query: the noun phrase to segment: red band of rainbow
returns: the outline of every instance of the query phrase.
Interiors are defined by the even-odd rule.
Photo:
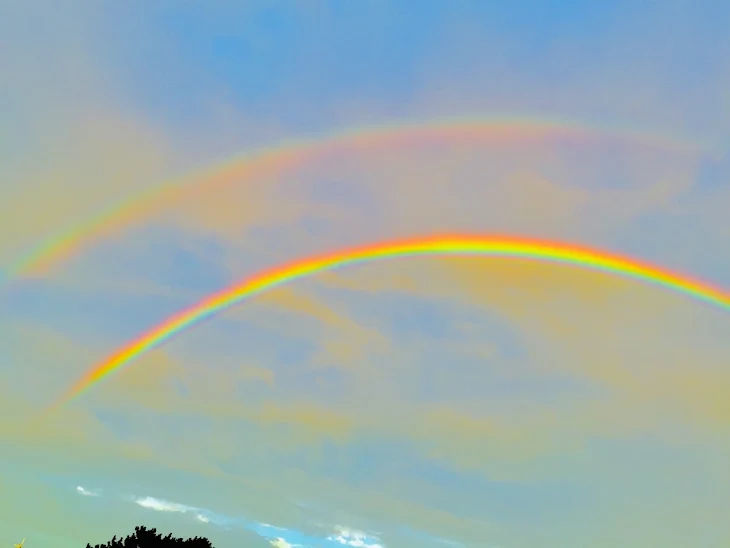
[[[634,279],[673,291],[730,311],[730,293],[698,280],[629,258],[597,250],[564,243],[500,236],[454,235],[431,237],[402,241],[383,242],[289,263],[246,279],[207,297],[196,304],[170,317],[162,323],[144,333],[92,367],[56,405],[65,403],[84,392],[116,371],[130,364],[140,356],[200,322],[264,291],[317,273],[357,264],[392,258],[429,255],[434,256],[475,256],[529,259],[543,262],[560,263]]]
[[[478,142],[485,139],[501,142],[564,138],[584,140],[612,137],[639,145],[689,152],[709,152],[713,149],[708,145],[654,133],[641,132],[625,128],[581,123],[569,120],[532,117],[503,116],[491,118],[444,119],[419,123],[401,123],[370,127],[360,127],[311,139],[293,139],[237,157],[209,169],[157,185],[112,206],[45,240],[2,269],[3,276],[2,283],[7,283],[19,277],[42,273],[77,254],[86,246],[102,236],[122,229],[172,203],[190,189],[237,180],[249,180],[264,173],[277,172],[318,159],[328,154],[379,147],[389,149],[431,141],[462,142]]]

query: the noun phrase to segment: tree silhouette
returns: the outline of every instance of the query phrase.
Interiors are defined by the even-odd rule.
[[[185,539],[173,537],[171,533],[164,537],[157,532],[155,528],[149,530],[144,526],[137,526],[134,533],[125,538],[114,536],[111,540],[104,544],[98,544],[94,546],[87,544],[86,548],[212,548],[211,542],[205,537],[197,537]]]

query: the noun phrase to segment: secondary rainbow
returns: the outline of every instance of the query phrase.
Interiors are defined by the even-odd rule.
[[[108,208],[41,242],[4,268],[4,284],[24,276],[41,275],[79,252],[98,238],[123,229],[183,197],[187,191],[235,181],[248,180],[264,173],[275,173],[319,159],[329,154],[372,148],[390,148],[432,141],[476,141],[492,138],[499,141],[565,138],[580,139],[617,138],[645,146],[696,153],[713,150],[708,144],[615,126],[582,123],[568,120],[532,117],[503,116],[491,118],[454,118],[416,123],[401,123],[369,127],[361,127],[308,139],[284,140],[271,147],[260,149],[232,159],[208,169],[156,185]]]
[[[236,283],[202,300],[196,304],[174,315],[141,335],[92,367],[55,406],[67,402],[118,370],[128,365],[144,353],[164,343],[194,325],[266,290],[324,271],[332,270],[352,265],[386,259],[428,255],[435,256],[477,256],[522,259],[565,264],[635,279],[679,293],[730,311],[730,293],[698,280],[633,259],[602,251],[559,242],[492,235],[447,235],[378,243],[369,246],[347,249],[334,253],[289,263]]]

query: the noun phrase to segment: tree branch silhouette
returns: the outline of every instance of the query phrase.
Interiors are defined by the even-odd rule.
[[[213,548],[209,539],[198,536],[186,539],[173,537],[171,533],[164,537],[154,528],[148,529],[144,526],[137,526],[134,533],[124,538],[115,536],[111,540],[104,544],[99,544],[95,545],[87,544],[86,548]]]

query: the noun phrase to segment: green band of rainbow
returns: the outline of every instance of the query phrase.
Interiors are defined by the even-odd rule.
[[[380,243],[364,247],[347,249],[336,253],[289,263],[237,283],[172,316],[162,323],[146,332],[91,368],[71,389],[59,404],[69,401],[116,371],[129,364],[146,352],[161,345],[174,336],[202,321],[264,291],[320,272],[383,259],[425,255],[439,256],[470,255],[493,257],[531,259],[536,261],[561,263],[635,279],[683,294],[730,311],[730,294],[703,282],[625,257],[563,243],[497,236],[458,235],[422,238],[412,240]]]
[[[416,123],[403,123],[369,127],[360,127],[311,139],[285,140],[272,147],[264,148],[217,165],[212,168],[154,186],[120,203],[115,204],[91,217],[45,240],[2,269],[4,284],[22,276],[42,273],[80,252],[84,247],[98,238],[128,226],[172,203],[190,189],[260,176],[265,173],[276,172],[323,157],[328,154],[379,147],[390,148],[432,141],[477,141],[490,138],[500,141],[560,138],[588,139],[601,137],[612,137],[647,146],[693,152],[710,152],[713,147],[705,144],[659,134],[603,125],[581,123],[569,120],[531,117],[502,116],[493,118],[455,118]]]

